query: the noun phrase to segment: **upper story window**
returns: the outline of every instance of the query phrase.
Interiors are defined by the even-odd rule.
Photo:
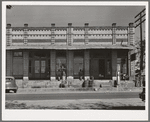
[[[16,57],[22,57],[23,55],[23,53],[21,51],[17,51],[13,53],[13,56]]]

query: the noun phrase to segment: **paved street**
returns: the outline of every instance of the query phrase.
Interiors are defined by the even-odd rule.
[[[139,92],[117,92],[109,93],[111,92],[103,93],[93,92],[89,92],[85,93],[81,92],[82,93],[53,93],[47,94],[49,93],[45,94],[21,94],[7,93],[6,96],[6,100],[68,100],[75,99],[73,100],[80,99],[112,99],[129,98],[139,98]]]

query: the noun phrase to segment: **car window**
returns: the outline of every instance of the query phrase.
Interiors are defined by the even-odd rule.
[[[10,82],[14,79],[11,78],[6,78],[6,82]]]

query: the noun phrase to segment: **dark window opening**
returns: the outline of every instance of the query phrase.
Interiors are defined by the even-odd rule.
[[[136,54],[132,54],[131,57],[131,61],[137,60],[136,59]]]
[[[31,60],[29,60],[29,73],[31,73]]]
[[[16,51],[18,52],[14,52],[13,55],[15,57],[22,57],[23,55],[24,54],[20,51]]]

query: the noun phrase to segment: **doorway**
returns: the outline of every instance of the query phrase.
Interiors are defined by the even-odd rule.
[[[29,55],[29,80],[46,80],[50,78],[50,59],[49,52],[45,51],[32,51],[34,52],[30,52]]]
[[[47,74],[46,71],[46,60],[40,59],[36,59],[34,62],[34,73],[35,79],[45,79]]]
[[[94,77],[94,79],[106,79],[110,76],[107,76],[106,71],[107,71],[106,67],[106,63],[105,60],[107,59],[92,59],[90,65],[91,63],[90,68],[90,75]]]
[[[99,59],[99,77],[102,79],[106,78],[105,77],[105,59]]]

